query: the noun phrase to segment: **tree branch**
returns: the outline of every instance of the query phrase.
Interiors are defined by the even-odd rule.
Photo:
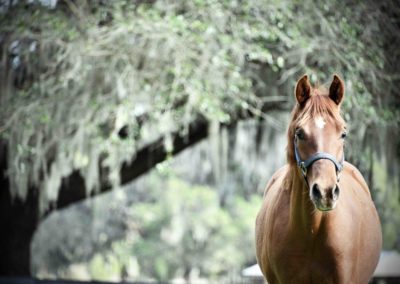
[[[122,185],[127,184],[151,169],[157,164],[165,160],[169,154],[175,155],[200,141],[208,135],[209,122],[204,119],[198,119],[189,125],[189,129],[187,134],[183,136],[178,131],[173,134],[173,149],[171,153],[167,153],[164,144],[164,139],[162,137],[138,151],[131,163],[124,163],[120,171],[120,180]],[[111,186],[109,182],[106,178],[107,169],[102,168],[100,171],[101,190],[97,192],[93,192],[91,196],[86,196],[84,179],[81,175],[78,170],[74,171],[71,175],[63,179],[56,204],[56,207],[50,207],[46,215],[52,211],[61,209],[68,206],[73,203],[98,195],[111,190]],[[284,98],[281,100],[274,100],[270,102],[266,101],[261,111],[266,112],[272,110],[288,110],[288,103]],[[235,124],[240,120],[245,118],[254,117],[253,113],[243,112],[238,115],[236,120],[227,125],[229,127]]]
[[[124,163],[120,171],[120,177],[121,185],[127,184],[139,176],[145,173],[159,163],[165,160],[168,154],[164,146],[164,140],[162,136],[159,139],[143,148],[137,152],[134,160],[130,163]],[[50,208],[50,211],[57,210],[89,197],[85,196],[85,186],[84,179],[77,169],[69,176],[63,179],[56,206],[56,208]],[[171,154],[174,155],[195,144],[204,138],[208,135],[208,122],[202,119],[191,124],[187,135],[183,136],[177,132],[173,134],[173,149]],[[111,187],[110,183],[104,176],[108,169],[101,169],[101,174],[100,179],[102,182],[100,192],[93,192],[91,197],[109,191]]]

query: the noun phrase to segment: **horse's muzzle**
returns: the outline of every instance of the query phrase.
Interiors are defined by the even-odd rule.
[[[336,184],[332,187],[325,188],[321,188],[318,184],[319,183],[314,183],[311,188],[310,193],[311,200],[312,200],[316,208],[321,211],[329,211],[335,208],[338,198],[339,198],[340,190],[339,186]]]

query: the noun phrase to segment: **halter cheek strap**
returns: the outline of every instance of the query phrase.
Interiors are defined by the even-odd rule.
[[[302,161],[298,152],[298,146],[297,148],[296,137],[294,140],[294,149],[295,157],[297,164],[300,169],[303,176],[306,179],[308,169],[312,164],[318,160],[322,159],[326,159],[332,161],[335,166],[337,177],[343,168],[344,158],[344,153],[341,160],[337,161],[335,157],[329,153],[319,152],[316,153],[307,159]]]

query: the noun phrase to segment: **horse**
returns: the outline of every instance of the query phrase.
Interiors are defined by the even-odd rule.
[[[338,75],[334,75],[329,89],[311,86],[306,74],[297,81],[295,89],[295,104],[287,132],[287,164],[273,174],[265,190],[262,205],[256,219],[256,249],[257,261],[264,276],[269,284],[280,283],[344,283],[368,283],[378,263],[382,244],[382,237],[380,221],[367,184],[361,174],[355,166],[344,160],[344,145],[346,134],[346,125],[340,110],[344,96],[345,86],[343,81]]]

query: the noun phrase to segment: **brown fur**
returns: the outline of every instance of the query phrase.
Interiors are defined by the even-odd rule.
[[[307,100],[297,104],[292,113],[292,120],[288,129],[288,145],[287,152],[288,164],[275,173],[268,184],[264,196],[264,200],[256,221],[256,245],[258,264],[269,283],[367,283],[373,273],[378,262],[382,241],[379,219],[370,195],[368,187],[359,171],[349,163],[345,162],[340,181],[336,182],[336,174],[333,164],[327,160],[319,160],[311,166],[307,178],[310,185],[317,183],[328,188],[337,183],[340,188],[340,193],[336,208],[327,212],[317,210],[310,198],[310,191],[296,165],[293,152],[293,139],[296,128],[303,127],[308,137],[305,142],[299,144],[299,151],[303,159],[317,151],[324,151],[340,157],[343,153],[343,142],[339,137],[345,125],[340,113],[340,104],[343,97],[344,85],[340,85],[335,91],[335,98],[322,89],[311,89]],[[325,129],[315,129],[312,119],[317,116],[323,117],[326,123]],[[339,78],[335,78],[333,84],[344,84]],[[341,91],[338,96],[337,90]]]

